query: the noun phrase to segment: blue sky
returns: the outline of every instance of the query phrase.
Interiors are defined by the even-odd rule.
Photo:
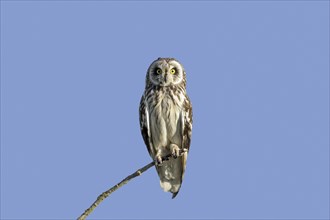
[[[138,119],[138,105],[144,88],[145,74],[150,62],[159,57],[175,57],[183,63],[187,72],[187,90],[193,104],[194,112],[193,138],[184,181],[180,192],[175,200],[161,190],[154,167],[113,194],[90,215],[90,219],[168,218],[267,219],[329,219],[329,1],[159,1],[155,2],[111,1],[1,1],[1,219],[70,219],[78,217],[95,199],[98,195],[137,169],[151,161],[140,134]]]

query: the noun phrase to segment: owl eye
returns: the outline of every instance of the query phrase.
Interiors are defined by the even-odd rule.
[[[170,71],[171,74],[175,74],[176,72],[175,68],[172,68]]]
[[[157,68],[156,71],[157,74],[161,74],[161,72],[162,72],[160,68]]]

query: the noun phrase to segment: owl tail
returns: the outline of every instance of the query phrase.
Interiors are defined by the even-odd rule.
[[[172,199],[174,199],[177,195],[178,194],[181,187],[183,176],[185,169],[186,154],[181,157],[175,158],[177,159],[171,158],[167,161],[164,161],[162,165],[157,167],[156,167],[158,174],[160,178],[160,185],[162,189],[166,192],[171,192],[172,194]]]

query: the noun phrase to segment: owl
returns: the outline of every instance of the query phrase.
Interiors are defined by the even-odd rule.
[[[160,184],[164,191],[172,193],[172,198],[175,198],[180,189],[185,172],[187,157],[190,146],[192,131],[192,106],[189,98],[186,93],[186,74],[182,65],[175,58],[157,58],[149,67],[146,76],[146,82],[145,89],[140,102],[139,115],[141,132],[146,146],[150,156],[156,163],[156,170],[160,179]],[[172,156],[168,161],[162,161],[162,157],[171,154]]]

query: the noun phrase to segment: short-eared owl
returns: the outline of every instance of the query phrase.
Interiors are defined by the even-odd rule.
[[[172,198],[176,196],[180,190],[186,166],[186,162],[191,139],[192,127],[192,108],[191,103],[186,93],[186,74],[182,65],[175,58],[159,58],[152,63],[148,69],[146,77],[146,85],[144,93],[141,99],[139,111],[140,115],[140,124],[141,132],[151,158],[156,161],[156,169],[160,179],[160,184],[164,191],[173,193]],[[162,157],[170,154],[174,155],[167,161],[162,161]]]

